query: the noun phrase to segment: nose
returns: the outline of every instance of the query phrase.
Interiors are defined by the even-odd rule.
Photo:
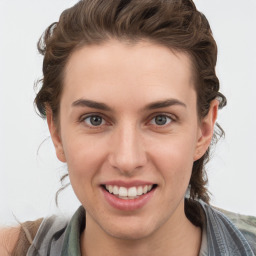
[[[145,165],[147,161],[147,157],[143,142],[142,136],[138,128],[134,125],[128,124],[118,128],[112,133],[109,158],[109,164],[116,169],[124,175],[131,176]]]

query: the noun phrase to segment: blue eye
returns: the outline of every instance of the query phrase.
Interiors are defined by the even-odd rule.
[[[154,117],[150,122],[151,124],[159,126],[163,126],[170,123],[172,120],[171,118],[165,115],[158,115]]]
[[[104,119],[100,116],[96,115],[91,115],[93,116],[89,116],[84,119],[84,122],[89,126],[97,126],[104,125],[106,123]]]

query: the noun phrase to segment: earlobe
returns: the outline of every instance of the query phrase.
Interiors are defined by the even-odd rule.
[[[53,119],[52,109],[48,108],[47,107],[46,112],[48,126],[51,136],[55,149],[57,157],[61,162],[66,162],[66,160],[63,148],[61,139],[59,133],[58,129]]]
[[[201,120],[200,126],[198,139],[197,143],[194,157],[194,161],[198,160],[199,159],[204,155],[208,148],[211,142],[214,130],[214,126],[217,118],[218,109],[219,101],[217,100],[213,100],[210,105],[209,111],[207,115]]]

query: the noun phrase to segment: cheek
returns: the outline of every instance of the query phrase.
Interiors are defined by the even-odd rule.
[[[99,170],[104,160],[104,155],[105,151],[100,140],[89,139],[84,136],[75,136],[65,141],[64,145],[64,149],[70,176],[71,181],[82,183],[87,182],[93,182],[93,178]]]
[[[167,139],[160,144],[155,143],[150,154],[152,159],[153,163],[162,175],[164,178],[166,183],[171,181],[176,187],[182,184],[188,183],[191,175],[193,164],[193,160],[195,148],[195,144],[193,138],[189,138],[188,136],[183,136],[179,137],[175,137]]]
[[[75,139],[68,141],[65,145],[65,151],[70,181],[75,194],[80,201],[86,208],[90,208],[90,202],[96,197],[94,188],[97,186],[97,176],[100,173],[104,157],[104,150],[102,146],[95,142],[88,139],[84,139],[80,137],[80,139]]]

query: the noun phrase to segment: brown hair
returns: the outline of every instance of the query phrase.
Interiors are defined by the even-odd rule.
[[[71,8],[64,11],[61,15],[59,21],[54,23],[48,27],[38,42],[38,50],[44,56],[43,69],[43,79],[39,81],[42,85],[35,99],[35,103],[42,117],[46,118],[46,106],[50,106],[53,113],[54,119],[57,123],[58,119],[59,107],[63,84],[64,70],[71,54],[78,48],[84,45],[95,44],[100,44],[105,42],[112,38],[127,41],[134,43],[144,39],[167,47],[179,51],[186,52],[191,58],[195,75],[195,85],[197,93],[197,106],[199,120],[208,114],[211,101],[217,98],[220,102],[219,109],[226,105],[226,97],[219,92],[219,81],[215,73],[215,69],[217,58],[217,47],[209,24],[205,16],[197,10],[192,0],[81,0]],[[194,162],[190,184],[190,199],[201,199],[208,203],[209,199],[207,187],[207,177],[204,167],[209,158],[210,147],[202,158]],[[224,133],[220,126],[217,124],[213,140],[214,141]]]

